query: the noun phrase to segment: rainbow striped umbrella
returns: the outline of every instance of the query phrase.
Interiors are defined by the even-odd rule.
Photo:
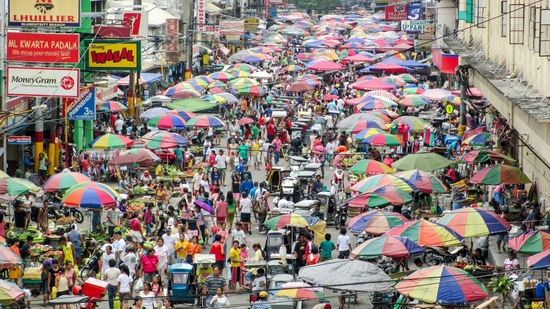
[[[380,235],[390,230],[390,229],[409,221],[408,219],[399,213],[380,210],[376,210],[372,211],[369,211],[352,218],[349,223],[348,227],[352,233],[360,233],[365,232],[372,235]]]
[[[222,127],[225,125],[223,121],[218,118],[214,116],[206,115],[202,115],[200,116],[196,116],[192,118],[187,122],[187,126],[197,128]]]
[[[204,87],[194,82],[188,81],[187,82],[183,82],[175,86],[179,86],[178,85],[184,89],[185,90],[194,90],[200,92],[204,90]]]
[[[61,200],[62,204],[68,207],[78,207],[94,209],[98,209],[104,206],[112,205],[116,205],[117,201],[117,198],[112,196],[109,192],[99,188],[87,186],[71,189],[66,192]]]
[[[461,244],[463,237],[451,229],[442,224],[430,222],[430,221],[421,219],[416,221],[406,222],[402,225],[393,228],[383,235],[406,237],[421,246],[437,246],[442,247],[457,246]]]
[[[424,97],[420,95],[407,95],[399,102],[399,106],[400,105],[408,107],[422,107],[428,104],[430,104],[430,101]]]
[[[252,49],[253,52],[264,54],[271,54],[276,52],[275,50],[269,47],[260,47]]]
[[[485,146],[490,135],[488,132],[481,132],[483,133],[476,134],[469,137],[465,139],[462,143],[463,145],[478,146]]]
[[[393,174],[396,172],[385,164],[381,162],[374,160],[364,159],[359,161],[350,168],[348,172],[351,174],[364,175],[389,174]]]
[[[430,194],[434,193],[443,194],[447,192],[447,187],[436,177],[431,173],[416,169],[417,170],[410,170],[397,173],[394,175],[406,180],[407,180],[411,183],[417,187],[418,191],[426,194]]]
[[[512,166],[501,164],[485,168],[476,173],[470,180],[470,183],[479,184],[491,185],[506,184],[522,184],[531,183],[531,180],[518,168]]]
[[[365,113],[372,115],[377,118],[378,118],[386,123],[387,123],[391,122],[391,118],[389,116],[387,112],[387,110],[383,110],[379,109],[380,110],[374,110],[368,111]],[[381,133],[385,133],[383,132],[378,132]]]
[[[18,287],[17,284],[10,282],[6,280],[0,280],[0,304],[7,307],[25,298],[25,291]],[[21,264],[21,259],[6,246],[0,250],[0,265],[4,266],[14,264]]]
[[[447,96],[441,99],[441,101],[444,105],[451,104],[456,105],[454,106],[459,106],[461,103],[462,99],[458,96],[450,95],[452,96]]]
[[[158,115],[150,119],[147,123],[149,125],[156,127],[160,129],[181,129],[179,130],[185,129],[186,123],[185,119],[182,118],[177,115],[171,114],[165,114],[163,115]]]
[[[228,71],[232,69],[237,69],[245,71],[251,73],[252,73],[257,69],[253,66],[248,64],[240,63],[235,63],[237,64],[233,64],[228,67],[227,70]]]
[[[235,76],[226,72],[221,71],[210,74],[209,77],[210,77],[215,80],[224,81],[232,80],[236,78]],[[225,84],[221,83],[218,84],[215,82],[207,85],[208,88],[218,87],[222,84],[226,86]]]
[[[389,131],[388,130],[387,126],[383,123],[379,121],[371,119],[366,119],[368,120],[362,120],[357,123],[346,129],[347,134],[355,134],[367,129],[377,129],[385,131]]]
[[[357,109],[365,111],[377,110],[381,110],[386,109],[394,105],[395,104],[390,104],[383,100],[377,99],[373,99],[357,104]]]
[[[299,72],[305,69],[300,66],[296,65],[289,65],[281,69],[284,71],[293,72]]]
[[[423,132],[424,128],[427,123],[424,119],[418,117],[410,116],[403,116],[398,118],[397,118],[392,122],[398,124],[403,123],[408,125],[409,127],[409,132],[418,133]]]
[[[470,208],[462,208],[448,213],[440,219],[439,218],[438,223],[442,224],[452,229],[464,238],[470,238],[496,234],[508,232],[511,228],[511,225],[504,219],[494,212],[478,208],[468,207]]]
[[[43,185],[43,190],[47,192],[65,191],[66,190],[78,183],[87,182],[91,181],[89,177],[77,172],[71,172],[68,170],[64,170],[63,172],[52,175]]]
[[[203,90],[203,87],[200,86],[196,84],[187,82],[188,83],[181,83],[172,87],[169,88],[161,94],[166,96],[171,97],[176,94],[184,91],[187,90],[199,91],[199,92]]]
[[[373,259],[381,256],[385,256],[393,258],[406,258],[412,255],[420,254],[424,252],[424,248],[420,247],[412,241],[405,237],[393,236],[382,236],[374,238],[368,240],[357,247],[350,253],[353,258],[360,258]]]
[[[194,77],[187,81],[198,85],[202,87],[202,88],[206,88],[208,84],[209,84],[215,81],[216,80],[211,77],[203,75],[199,76]]]
[[[395,287],[400,294],[428,303],[437,303],[446,305],[472,303],[487,298],[489,292],[485,286],[476,278],[469,273],[459,268],[444,266],[434,266],[426,268],[422,268],[411,274],[406,279],[399,282]]]
[[[147,142],[146,142],[145,146],[151,149],[161,149],[174,148],[178,146],[178,145],[183,146],[189,145],[189,141],[178,134],[174,133],[163,132],[155,135]]]
[[[200,98],[203,100],[208,101],[213,103],[222,104],[227,102],[227,98],[226,100],[224,97],[217,95],[210,95]]]
[[[393,75],[388,76],[382,77],[379,79],[388,83],[394,84],[400,87],[403,87],[406,83],[406,82],[397,76]]]
[[[370,189],[365,191],[359,195],[352,198],[343,203],[349,206],[377,208],[380,207],[385,207],[389,205],[401,205],[409,203],[413,201],[413,197],[411,195],[404,191],[392,186],[385,186]]]
[[[73,190],[90,187],[91,188],[101,189],[102,190],[106,192],[114,198],[118,198],[118,193],[111,187],[105,184],[93,181],[89,181],[87,182],[83,182],[75,185],[68,189],[65,193],[66,194]]]
[[[196,116],[196,114],[195,113],[183,110],[171,110],[167,113],[170,114],[176,115],[182,118],[186,121]]]
[[[243,85],[245,86],[241,86],[237,89],[237,93],[243,95],[247,95],[260,96],[264,94],[265,92],[265,90],[259,86],[255,85]]]
[[[241,70],[236,70],[232,75],[236,78],[249,78],[251,74],[245,71]]]
[[[420,94],[424,93],[424,89],[417,87],[412,87],[410,88],[404,88],[403,92],[406,94],[411,94],[409,95],[416,94]]]
[[[370,136],[376,134],[386,133],[386,131],[380,129],[370,128],[372,129],[367,129],[363,130],[358,133],[353,135],[353,138],[356,140],[361,140],[361,141]]]
[[[364,144],[369,144],[375,146],[403,146],[404,144],[403,140],[399,137],[395,135],[384,133],[386,134],[375,134],[370,136],[366,138],[361,142]]]
[[[527,258],[527,265],[532,268],[537,269],[548,269],[549,266],[550,268],[550,250],[546,250],[544,251],[539,253],[531,256]]]
[[[312,227],[320,221],[317,217],[305,216],[300,215],[295,213],[288,213],[290,214],[285,214],[275,217],[264,222],[264,226],[271,230],[278,230],[282,228],[289,227]]]
[[[356,42],[350,42],[343,45],[342,48],[347,49],[365,49],[365,46],[363,44]]]
[[[406,180],[401,178],[394,175],[374,175],[366,178],[360,181],[351,187],[352,190],[362,193],[370,189],[379,187],[388,186],[392,186],[402,190],[409,193],[417,190],[416,186]]]
[[[123,104],[119,102],[113,101],[107,101],[96,105],[96,109],[99,111],[114,112],[121,112],[127,110],[127,107]]]
[[[538,230],[536,231],[529,231],[522,233],[511,239],[508,242],[510,249],[514,250],[519,253],[524,254],[536,254],[546,250],[550,250],[550,231]]]
[[[10,196],[16,196],[28,193],[29,192],[36,192],[40,190],[40,188],[30,181],[26,179],[22,178],[14,178],[8,177],[10,178],[4,178],[0,179],[0,194],[6,194]]]
[[[210,83],[207,87],[208,89],[219,88],[227,88],[227,84],[219,81],[215,81],[217,82]],[[229,73],[228,75],[230,75]],[[232,74],[231,76],[233,76]]]
[[[384,53],[385,56],[392,56],[402,60],[406,60],[406,56],[402,53],[398,51],[394,50],[391,50]]]
[[[230,81],[231,85],[236,88],[238,89],[238,88],[250,85],[260,85],[259,82],[253,79],[249,78],[240,78]]]
[[[400,74],[396,76],[400,78],[403,80],[408,83],[416,83],[419,81],[414,76],[404,73],[406,74]]]
[[[125,148],[134,144],[133,140],[127,137],[121,135],[108,133],[98,137],[89,143],[90,147],[94,149],[116,149]]]

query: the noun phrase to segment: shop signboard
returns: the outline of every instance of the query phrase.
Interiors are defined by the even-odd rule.
[[[434,31],[434,21],[432,20],[402,20],[401,23],[401,30],[404,31],[412,32],[429,33],[433,33]]]
[[[13,145],[30,145],[31,143],[31,137],[29,136],[8,136],[7,139],[8,144]]]
[[[132,71],[141,71],[141,45],[140,41],[101,40],[96,40],[94,41],[89,41],[84,45],[88,47],[86,54],[86,70],[109,70]]]
[[[64,100],[63,109],[63,117],[65,117],[69,120],[95,120],[95,89],[92,85],[88,87],[80,87],[80,91],[78,97]]]
[[[222,20],[220,23],[220,34],[239,35],[240,35],[244,34],[245,30],[245,21],[243,20],[234,21]]]
[[[81,9],[81,1],[73,0],[8,0],[8,26],[14,26],[18,27],[23,26],[38,26],[47,27],[52,26],[57,27],[61,26],[68,27],[80,27],[81,23],[80,15]]]
[[[390,5],[385,7],[385,20],[390,21],[403,20],[407,20],[407,6],[405,5]]]
[[[421,19],[422,15],[422,2],[410,2],[412,3],[408,3],[407,10],[407,18],[405,19],[412,20],[417,20]]]
[[[198,0],[197,3],[197,16],[198,30],[202,32],[203,30],[204,32],[204,26],[206,23],[206,0]]]
[[[149,31],[148,22],[148,12],[144,11],[128,11],[123,13],[123,25],[130,28],[130,37],[134,39],[141,40],[148,40],[148,29]]]
[[[9,66],[7,69],[7,96],[14,96],[50,97],[77,97],[78,95],[80,76],[80,69],[51,68],[31,67],[23,67]]]
[[[64,63],[79,63],[79,34],[38,33],[26,32],[7,32],[7,52],[6,57],[8,61],[23,62]]]

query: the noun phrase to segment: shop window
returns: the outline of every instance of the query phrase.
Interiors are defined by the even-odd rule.
[[[509,44],[524,44],[524,30],[525,8],[525,4],[510,4],[509,17]]]

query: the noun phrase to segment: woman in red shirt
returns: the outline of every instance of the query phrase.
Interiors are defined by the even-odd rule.
[[[227,210],[228,206],[227,202],[225,202],[225,196],[222,194],[220,194],[219,199],[216,203],[216,219],[218,223],[225,223],[227,214]]]
[[[215,255],[215,259],[216,263],[220,268],[220,270],[223,270],[224,266],[225,256],[225,252],[223,243],[221,242],[222,236],[218,234],[217,233],[214,237],[214,241],[211,246],[210,250],[210,254],[211,254]]]
[[[147,255],[142,257],[141,260],[142,267],[143,271],[143,277],[145,282],[152,282],[156,271],[157,271],[158,258],[155,254],[155,251],[152,249],[148,249],[147,254]]]

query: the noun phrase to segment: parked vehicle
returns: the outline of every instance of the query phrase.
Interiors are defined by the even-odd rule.
[[[452,263],[457,260],[458,257],[461,260],[470,264],[472,263],[469,253],[469,249],[467,245],[462,244],[462,245],[455,247],[451,249],[444,248],[431,246],[426,248],[422,256],[422,259],[424,263],[430,266]]]
[[[79,277],[84,281],[85,281],[89,278],[96,278],[96,274],[100,273],[100,263],[101,257],[103,252],[100,250],[95,251],[95,255],[89,258],[88,261],[84,267],[82,267],[79,273]]]

